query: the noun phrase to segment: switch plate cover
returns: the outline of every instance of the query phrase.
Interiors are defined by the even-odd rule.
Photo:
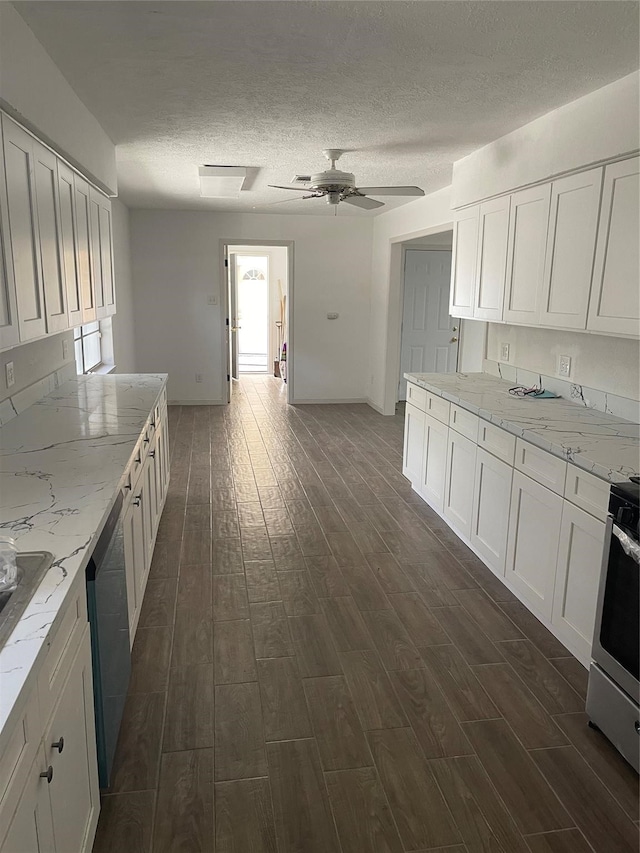
[[[8,362],[5,367],[6,379],[6,384],[8,388],[14,385],[15,381],[14,366],[14,362]]]
[[[571,373],[571,357],[567,355],[560,355],[558,361],[558,375],[566,378],[570,377]]]

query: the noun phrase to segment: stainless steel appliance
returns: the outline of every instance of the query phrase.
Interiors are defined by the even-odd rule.
[[[591,724],[599,728],[633,767],[640,772],[640,694],[639,671],[640,645],[640,547],[639,540],[640,502],[640,478],[634,477],[628,483],[614,484],[611,488],[602,570],[599,588],[586,709]]]
[[[120,492],[96,545],[86,571],[88,611],[90,625],[98,766],[100,788],[109,787],[112,766],[129,682],[131,664],[123,532],[121,514],[123,500]]]

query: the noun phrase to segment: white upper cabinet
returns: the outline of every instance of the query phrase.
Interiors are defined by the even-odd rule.
[[[635,337],[640,334],[640,264],[638,235],[640,228],[640,157],[635,157],[605,167],[603,193],[587,326],[589,330]]]
[[[586,329],[588,304],[592,277],[603,170],[599,168],[554,181],[551,190],[551,200],[543,284],[539,321],[540,325],[577,329]]]
[[[82,295],[78,264],[76,232],[74,209],[74,172],[58,159],[57,164],[58,190],[60,213],[60,238],[62,250],[62,259],[66,289],[67,307],[70,327],[74,327],[82,324]]]
[[[450,297],[450,315],[457,317],[473,317],[475,287],[479,216],[480,209],[479,204],[469,208],[455,212],[454,229],[452,253],[452,263]]]
[[[493,321],[501,321],[503,317],[503,308],[507,258],[507,250],[509,226],[510,197],[506,196],[480,204],[476,284],[473,317]]]
[[[518,192],[511,196],[511,208],[507,256],[508,260],[504,314],[504,319],[506,323],[533,325],[539,323],[540,305],[540,293],[542,289],[551,187],[550,183]]]
[[[90,213],[89,184],[78,175],[74,173],[74,202],[77,246],[77,265],[82,297],[82,323],[88,323],[96,320],[96,306],[93,282],[92,257],[92,246],[90,226]]]
[[[39,253],[37,212],[35,207],[33,138],[18,126],[3,116],[4,159],[7,190],[8,227],[11,243],[11,254],[16,294],[20,340],[25,341],[46,335],[46,318]]]
[[[64,267],[60,234],[60,219],[56,157],[51,151],[33,140],[34,181],[38,222],[38,237],[45,304],[47,332],[51,334],[68,329],[67,301],[64,276]]]
[[[19,329],[16,302],[15,284],[13,278],[13,267],[7,205],[6,186],[4,163],[4,152],[1,135],[0,136],[0,350],[19,344]]]

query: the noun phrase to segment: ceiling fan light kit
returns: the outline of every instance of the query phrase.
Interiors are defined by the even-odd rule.
[[[307,193],[302,199],[325,197],[329,205],[336,206],[342,201],[367,210],[375,209],[381,207],[384,203],[368,197],[368,195],[413,196],[417,197],[426,195],[421,188],[413,186],[391,187],[357,187],[354,174],[336,169],[335,165],[340,156],[344,153],[342,149],[324,149],[323,154],[330,163],[330,168],[322,172],[311,175],[307,186],[303,187],[275,185],[268,185],[273,188],[300,191]],[[298,199],[288,199],[284,201],[292,201]],[[284,202],[274,202],[278,204]]]

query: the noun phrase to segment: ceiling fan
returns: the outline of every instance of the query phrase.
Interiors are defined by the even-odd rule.
[[[377,187],[356,187],[354,174],[337,170],[334,166],[344,151],[340,149],[326,149],[322,152],[331,165],[329,169],[311,176],[310,180],[304,188],[292,186],[268,185],[274,188],[298,191],[308,194],[301,196],[304,199],[325,197],[329,205],[337,205],[342,201],[367,210],[378,208],[385,203],[369,198],[370,195],[379,196],[425,196],[424,191],[417,186]],[[274,204],[297,200],[292,198]]]

